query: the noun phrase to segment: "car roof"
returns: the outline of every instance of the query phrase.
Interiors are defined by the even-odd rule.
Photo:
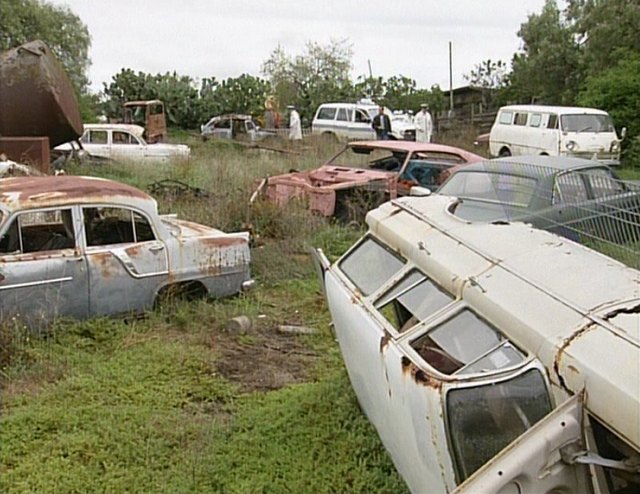
[[[410,141],[392,140],[372,140],[370,141],[355,141],[349,142],[347,146],[351,148],[356,147],[361,148],[382,149],[391,151],[412,152],[435,152],[456,154],[462,156],[468,161],[472,162],[484,160],[483,157],[460,148],[441,144]]]
[[[111,180],[93,177],[84,177],[65,175],[58,176],[34,176],[7,178],[0,180],[0,206],[8,211],[56,206],[83,203],[112,203],[118,201],[137,206],[143,209],[155,208],[155,200],[144,192],[132,186]]]
[[[153,104],[162,104],[164,103],[160,100],[156,99],[152,100],[140,100],[125,102],[124,105],[125,107],[134,106],[140,106],[144,105],[147,106]]]
[[[127,131],[137,136],[141,137],[144,132],[144,128],[141,126],[133,124],[111,123],[88,123],[84,125],[84,130],[106,130]]]
[[[549,112],[565,114],[598,114],[607,115],[607,112],[599,109],[584,107],[557,106],[545,105],[509,105],[500,108],[500,111],[506,110],[539,112],[544,113],[549,113]]]
[[[526,155],[524,156],[512,156],[485,160],[468,165],[461,169],[463,172],[470,172],[489,169],[496,172],[511,172],[519,169],[524,170],[528,168],[533,167],[547,170],[551,173],[583,168],[609,168],[600,162],[581,158],[556,156]]]

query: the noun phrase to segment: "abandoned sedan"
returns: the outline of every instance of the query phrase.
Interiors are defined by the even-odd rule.
[[[238,114],[228,114],[211,118],[207,123],[201,126],[201,135],[204,141],[209,138],[224,139],[232,139],[244,141],[260,141],[269,138],[274,138],[278,136],[275,130],[271,131],[264,130],[257,126],[250,115]]]
[[[453,167],[481,161],[482,157],[458,148],[444,145],[403,141],[355,141],[349,143],[345,148],[321,167],[310,171],[296,172],[270,177],[262,181],[252,199],[261,194],[276,204],[283,205],[293,198],[306,200],[311,210],[325,216],[343,216],[348,219],[354,213],[354,209],[363,206],[365,210],[374,207],[389,198],[409,194],[412,187],[419,186],[434,191],[448,176]]]
[[[639,185],[620,181],[610,168],[599,162],[579,158],[544,156],[519,156],[489,160],[455,171],[447,182],[437,192],[441,194],[458,197],[459,201],[453,206],[451,212],[464,219],[474,221],[525,221],[539,228],[546,229],[575,240],[596,238],[608,241],[640,241],[640,189]]]
[[[0,321],[14,316],[31,326],[38,326],[63,315],[77,318],[120,313],[138,313],[151,309],[156,301],[169,293],[222,297],[237,293],[251,285],[250,270],[249,234],[245,232],[228,234],[210,227],[177,219],[171,215],[158,215],[155,199],[136,188],[109,180],[85,177],[60,176],[56,177],[23,177],[0,180]]]
[[[75,152],[82,158],[86,155],[91,158],[120,161],[133,161],[143,163],[169,162],[178,160],[188,160],[190,156],[190,149],[187,145],[179,144],[173,144],[158,142],[150,145],[143,139],[144,128],[138,125],[126,124],[84,124],[84,134],[80,139],[82,150],[76,149],[76,145],[72,143],[66,143],[56,147],[56,151],[70,153]]]

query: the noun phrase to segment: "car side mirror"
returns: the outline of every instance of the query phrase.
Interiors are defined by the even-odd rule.
[[[419,197],[423,197],[430,196],[431,194],[431,190],[425,187],[419,186],[412,186],[410,190],[410,196]]]
[[[621,136],[620,140],[624,140],[627,134],[627,128],[625,127],[624,126],[621,130]]]

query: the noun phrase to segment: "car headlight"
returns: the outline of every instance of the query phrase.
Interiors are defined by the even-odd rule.
[[[567,150],[572,152],[577,149],[577,143],[574,141],[568,141],[565,146]]]
[[[612,141],[610,148],[610,152],[615,153],[619,152],[620,150],[620,142],[616,140],[614,141]]]

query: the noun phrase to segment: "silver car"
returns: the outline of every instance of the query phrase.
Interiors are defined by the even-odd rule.
[[[113,181],[87,177],[59,176],[55,177],[20,177],[0,180],[0,322],[16,316],[31,327],[65,315],[78,318],[121,313],[138,313],[151,309],[158,298],[175,291],[217,297],[229,296],[251,286],[249,236],[246,232],[228,234],[210,227],[158,214],[155,200],[139,189]]]

